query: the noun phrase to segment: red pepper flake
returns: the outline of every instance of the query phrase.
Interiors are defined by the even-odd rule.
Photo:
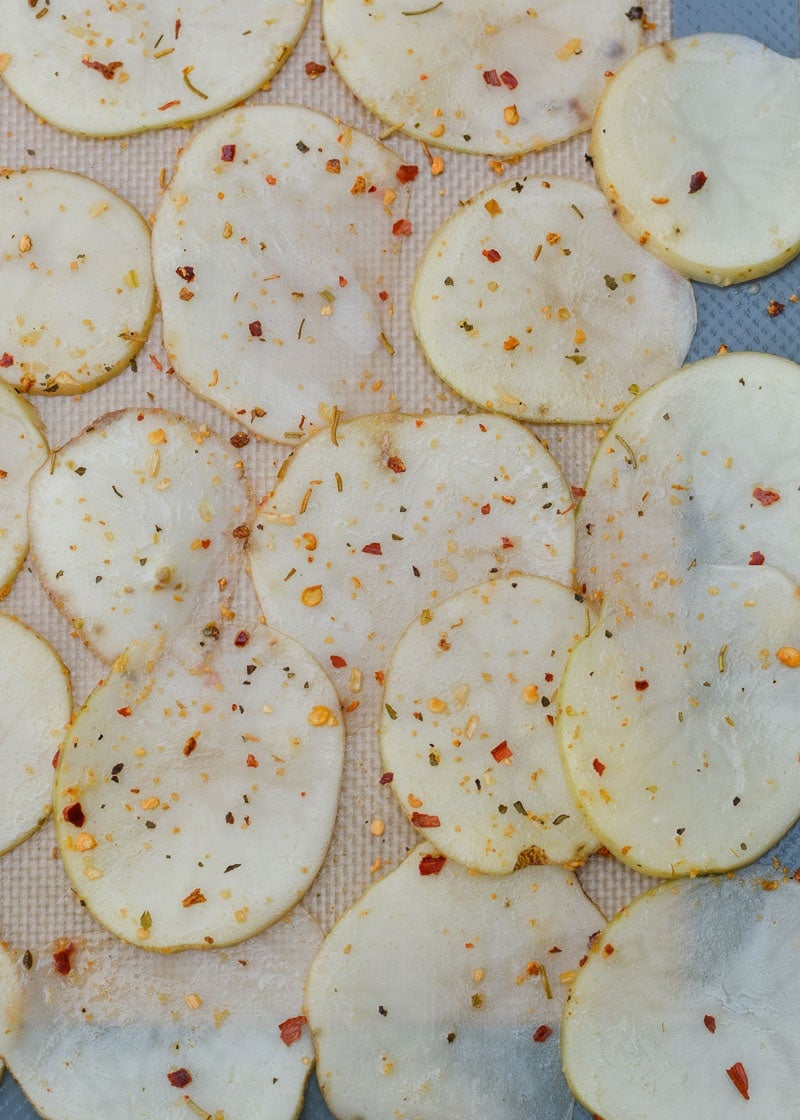
[[[342,657],[338,655],[331,655],[330,660],[333,667],[339,669],[347,667],[347,661]]]
[[[533,1035],[533,1039],[534,1043],[542,1043],[546,1041],[550,1038],[553,1032],[551,1027],[544,1024],[539,1026]]]
[[[699,192],[704,186],[707,181],[707,176],[702,170],[692,173],[690,179],[689,194],[693,194]]]
[[[380,542],[373,542],[366,545],[362,548],[362,553],[373,555],[382,555],[382,550]]]
[[[164,111],[181,104],[180,99],[174,99],[165,103],[158,107],[158,111]]]
[[[778,317],[780,315],[785,311],[785,305],[773,299],[769,303],[767,309],[768,315],[772,318]]]
[[[753,498],[761,505],[766,508],[776,503],[780,500],[780,494],[772,489],[756,486],[752,493]]]
[[[421,828],[435,828],[441,826],[441,822],[438,816],[415,811],[412,813],[411,822],[414,826]]]
[[[234,645],[239,648],[245,647],[249,643],[250,637],[249,633],[245,630],[240,630],[236,635],[234,639]]]
[[[571,486],[571,493],[574,499],[580,499],[586,496],[586,491],[584,487],[578,486]]]
[[[479,508],[482,515],[488,515],[491,510],[491,506],[488,502]]]
[[[192,1082],[192,1077],[188,1070],[184,1068],[180,1068],[172,1071],[167,1074],[167,1079],[172,1086],[178,1088],[183,1088]]]
[[[405,473],[406,469],[405,465],[402,459],[395,455],[393,455],[388,457],[386,464],[387,468],[396,473]]]
[[[419,873],[423,876],[438,875],[442,870],[446,863],[446,857],[442,855],[423,854],[419,862]]]
[[[53,959],[55,971],[60,975],[68,975],[72,969],[71,954],[75,951],[75,946],[71,941],[67,946],[53,953]]]
[[[249,323],[248,327],[251,337],[261,338],[263,334],[262,324],[258,319]]]
[[[406,219],[399,219],[392,225],[392,233],[396,236],[408,236],[412,233],[413,229],[412,223]]]
[[[62,818],[67,822],[78,828],[82,828],[85,823],[86,818],[80,802],[76,802],[63,808],[62,813]]]
[[[180,266],[175,269],[177,275],[186,282],[189,283],[193,282],[195,278],[195,269],[191,266]]]
[[[307,76],[313,80],[325,73],[327,68],[326,65],[314,61],[310,61],[305,63],[304,69]]]
[[[57,768],[60,758],[61,752],[59,748],[55,753],[51,761],[51,764],[54,770]]]
[[[749,562],[749,566],[762,566],[765,562],[765,555],[760,551],[756,550],[750,554]]]
[[[379,780],[379,784],[384,785],[389,784],[393,781],[394,777],[393,772],[384,772],[381,776]]]
[[[414,181],[418,175],[419,171],[418,165],[411,165],[401,164],[396,171],[396,177],[400,183],[406,183]]]
[[[194,888],[182,901],[182,907],[187,908],[199,904],[204,903],[207,901],[200,888]]]
[[[502,259],[501,254],[496,249],[492,248],[492,249],[483,250],[482,254],[490,263],[496,263]]]
[[[744,1067],[741,1062],[736,1062],[734,1065],[726,1069],[726,1073],[740,1094],[745,1100],[749,1100],[749,1081]]]
[[[331,158],[326,161],[326,172],[334,174],[341,174],[341,161],[337,158]]]
[[[634,682],[635,690],[641,692],[646,691],[649,687],[649,681],[645,680],[637,680]]]
[[[495,87],[501,87],[502,83],[500,77],[495,69],[491,69],[483,72],[483,80],[488,86]]]
[[[592,764],[593,768],[598,775],[602,776],[606,768],[605,764],[601,762],[598,758],[594,758]]]
[[[703,1020],[705,1028],[712,1034],[716,1033],[716,1022],[715,1017],[709,1014],[706,1014]]]
[[[178,40],[182,24],[181,18],[177,18],[175,22],[174,33],[174,39]]]
[[[500,74],[500,80],[508,89],[513,90],[518,86],[518,81],[512,73],[506,70]]]
[[[338,283],[340,288],[344,288],[347,286],[348,282],[345,277],[340,275],[338,278]]]
[[[8,368],[14,364],[14,359],[12,355],[5,351],[0,358],[0,367],[4,368]]]
[[[222,162],[234,162],[236,155],[236,144],[226,144],[221,147],[220,157]]]
[[[122,61],[116,61],[108,63],[103,63],[90,59],[88,55],[84,55],[81,60],[82,64],[88,68],[99,72],[107,80],[113,80],[116,70],[120,69],[123,65]]]
[[[389,298],[389,292],[383,290],[378,293],[379,298],[382,302],[386,302]]]
[[[502,762],[512,757],[513,753],[509,747],[506,740],[504,740],[491,750],[491,754],[496,762]]]
[[[307,1019],[304,1014],[288,1019],[279,1024],[279,1031],[282,1042],[288,1047],[299,1040],[301,1038],[303,1026],[307,1023]]]
[[[250,441],[250,436],[244,432],[239,432],[230,437],[230,442],[233,447],[240,449],[248,445]]]
[[[125,706],[117,709],[117,713],[122,716],[126,718],[132,716],[132,710],[130,706]]]
[[[502,536],[501,539],[503,549],[511,549],[515,547],[512,540],[506,536]]]
[[[247,767],[254,768],[259,768],[259,762],[252,753],[247,755],[246,762]]]

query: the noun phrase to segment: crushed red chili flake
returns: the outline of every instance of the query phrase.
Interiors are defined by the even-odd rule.
[[[593,768],[598,775],[602,776],[606,768],[605,764],[601,762],[598,758],[594,758],[592,764]]]
[[[221,152],[220,157],[222,162],[234,162],[236,155],[236,144],[226,144],[221,147]]]
[[[180,266],[175,269],[177,275],[182,279],[188,283],[194,282],[195,276],[195,269],[191,266]]]
[[[192,1077],[188,1070],[184,1068],[171,1071],[167,1075],[167,1079],[172,1086],[178,1088],[183,1088],[192,1082]]]
[[[249,525],[243,524],[234,528],[232,532],[232,536],[237,539],[248,539],[251,531]]]
[[[362,553],[373,555],[382,555],[382,548],[380,542],[373,542],[366,545],[362,548]]]
[[[582,498],[586,496],[586,491],[584,487],[572,485],[571,488],[571,493],[574,498],[578,499]]]
[[[714,1034],[716,1030],[716,1022],[715,1017],[709,1014],[706,1014],[703,1019],[704,1025],[710,1033]]]
[[[780,494],[773,489],[756,486],[752,492],[752,496],[758,503],[764,507],[768,507],[780,501]]]
[[[408,236],[412,233],[413,229],[412,223],[407,219],[399,219],[392,225],[392,233],[396,236]]]
[[[117,709],[117,713],[122,716],[126,718],[132,716],[132,710],[130,706],[125,706]]]
[[[307,1022],[305,1015],[300,1015],[288,1019],[279,1024],[279,1031],[282,1042],[288,1047],[299,1040],[302,1034],[302,1028]]]
[[[690,179],[689,194],[694,194],[701,190],[707,181],[707,176],[702,170],[692,173]]]
[[[419,874],[423,876],[438,875],[446,864],[446,857],[442,855],[423,854],[419,862]]]
[[[512,73],[506,70],[506,71],[501,72],[500,77],[501,82],[509,89],[512,90],[518,86],[518,81]]]
[[[542,1043],[549,1039],[553,1033],[552,1028],[544,1024],[537,1028],[533,1035],[533,1039],[534,1043]]]
[[[386,466],[395,473],[403,473],[407,470],[402,459],[395,455],[392,455],[387,458]]]
[[[326,65],[314,61],[310,61],[305,63],[304,69],[307,76],[313,80],[325,73],[327,69]]]
[[[261,338],[263,334],[262,324],[258,319],[248,324],[249,333],[253,337]]]
[[[488,502],[479,508],[482,515],[487,515],[491,512],[491,506]]]
[[[207,901],[200,888],[194,888],[182,901],[182,906],[185,908],[204,903]]]
[[[12,355],[5,351],[0,358],[0,367],[4,368],[8,368],[14,364],[14,359]]]
[[[379,298],[382,302],[386,302],[389,298],[389,292],[383,290],[378,293]]]
[[[414,826],[421,828],[433,828],[441,826],[441,822],[438,816],[415,811],[412,813],[411,822]]]
[[[393,781],[394,776],[393,772],[386,772],[381,775],[378,783],[382,785],[389,784]]]
[[[234,639],[234,645],[239,648],[241,648],[247,645],[250,639],[249,631],[241,630],[236,635]]]
[[[60,758],[61,752],[59,748],[55,753],[51,761],[51,764],[54,770],[57,768]]]
[[[115,61],[108,63],[103,63],[90,59],[88,55],[84,55],[81,60],[82,64],[88,68],[97,71],[107,80],[113,80],[116,71],[123,66],[122,61]]]
[[[499,75],[495,69],[491,69],[483,72],[483,80],[488,86],[497,87],[501,87],[502,84]]]
[[[236,433],[230,438],[230,442],[233,447],[240,449],[248,445],[250,437],[247,433],[243,432]]]
[[[418,175],[419,171],[418,165],[411,165],[401,164],[396,171],[396,177],[400,183],[406,183],[414,181]]]
[[[513,542],[510,538],[506,536],[502,536],[501,539],[503,549],[510,549],[514,548]]]
[[[645,680],[636,680],[634,683],[635,690],[640,692],[645,691],[649,688],[649,681]]]
[[[253,754],[248,754],[246,759],[246,763],[247,767],[254,768],[259,768],[259,763]]]
[[[740,1094],[745,1100],[749,1100],[749,1082],[747,1074],[743,1065],[741,1062],[736,1062],[734,1065],[726,1069],[726,1073]]]
[[[767,309],[768,315],[772,318],[778,317],[780,315],[785,311],[785,305],[774,299],[769,302]]]
[[[76,802],[63,808],[62,813],[62,818],[67,822],[78,828],[82,828],[85,823],[86,818],[80,802]]]
[[[70,942],[67,946],[53,953],[54,970],[60,975],[67,975],[70,973],[72,966],[71,956],[75,949],[74,943]]]
[[[338,669],[342,668],[347,667],[347,660],[339,655],[331,655],[330,660],[333,667]]]
[[[749,562],[749,566],[762,566],[765,562],[765,555],[760,551],[756,550],[750,554]]]
[[[490,263],[496,263],[502,259],[501,254],[496,249],[492,248],[490,249],[482,250],[482,254]]]
[[[509,759],[513,756],[513,753],[509,747],[506,740],[504,740],[491,750],[491,754],[497,763]]]

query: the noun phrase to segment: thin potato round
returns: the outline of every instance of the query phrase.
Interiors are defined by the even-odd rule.
[[[384,769],[393,775],[392,786],[405,812],[440,851],[472,869],[493,874],[508,874],[524,864],[581,861],[598,845],[577,809],[566,782],[554,730],[557,694],[569,651],[584,637],[591,621],[581,596],[554,582],[531,576],[521,576],[482,584],[440,603],[426,624],[414,620],[394,648],[387,675],[379,737]]]
[[[800,246],[800,149],[798,125],[791,108],[800,98],[800,68],[796,62],[740,35],[708,33],[662,43],[644,50],[620,66],[601,99],[593,126],[591,149],[598,181],[623,229],[649,251],[689,278],[723,286],[772,272],[796,255]]]
[[[778,1116],[797,1120],[796,1068],[800,1059],[800,967],[797,932],[800,921],[800,885],[769,873],[766,878],[719,878],[663,886],[638,898],[608,925],[574,984],[565,1009],[561,1040],[565,1071],[573,1091],[592,1113],[613,1120],[672,1120],[677,1116],[702,1116],[710,1120],[773,1120]]]
[[[144,954],[108,935],[94,932],[89,939],[61,937],[51,942],[0,951],[0,997],[1,1051],[23,1091],[40,1114],[54,1120],[78,1120],[89,1115],[111,1120],[161,1120],[190,1115],[240,1117],[268,1115],[275,1120],[292,1120],[298,1114],[314,1051],[301,1013],[305,975],[322,939],[318,925],[301,907],[293,915],[242,947],[210,953]]]
[[[653,602],[661,589],[675,586],[697,562],[778,567],[796,583],[800,582],[797,542],[800,537],[800,474],[793,449],[800,424],[800,366],[770,355],[742,353],[714,357],[688,366],[632,402],[612,426],[594,457],[578,513],[578,582],[607,602]]]
[[[308,19],[311,8],[310,0],[236,0],[236,4],[221,4],[208,0],[191,4],[160,0],[140,0],[135,4],[49,0],[48,5],[2,0],[0,12],[3,22],[2,76],[12,91],[38,115],[63,130],[87,136],[106,137],[130,134],[208,117],[248,97],[279,69],[291,52]]]
[[[569,583],[573,564],[574,524],[569,489],[552,457],[526,429],[500,416],[407,416],[393,414],[367,417],[339,425],[334,436],[320,432],[297,450],[274,493],[261,502],[250,539],[250,559],[254,584],[269,623],[300,640],[331,673],[346,709],[374,702],[395,641],[415,616],[426,622],[437,601],[497,575],[528,571]]]
[[[408,200],[397,155],[373,139],[319,113],[293,106],[261,105],[233,111],[207,125],[182,152],[175,175],[157,213],[153,236],[153,259],[164,319],[164,342],[179,376],[200,396],[219,407],[262,437],[290,443],[331,421],[335,407],[352,414],[388,408],[392,385],[391,305],[397,284],[400,247],[413,227],[403,216]]]
[[[8,594],[27,554],[29,545],[28,522],[28,506],[30,482],[33,475],[48,459],[49,449],[41,420],[34,408],[9,387],[0,382],[0,599]]]
[[[0,854],[19,844],[33,832],[50,812],[53,774],[52,762],[72,713],[72,703],[69,672],[51,646],[40,636],[15,618],[0,614],[0,695],[4,699],[0,708],[0,762],[5,794],[0,812]]]
[[[338,73],[370,111],[416,138],[452,150],[506,156],[542,148],[588,129],[608,71],[639,48],[642,22],[626,14],[631,8],[619,0],[544,0],[532,7],[519,0],[502,0],[490,5],[475,3],[417,3],[404,0],[379,0],[367,6],[360,0],[324,0],[323,23],[326,41]]]
[[[659,590],[656,609],[608,609],[590,636],[573,651],[561,684],[557,727],[568,781],[593,830],[615,855],[641,872],[668,877],[734,869],[746,865],[770,848],[797,820],[800,809],[800,766],[797,743],[797,713],[800,708],[800,598],[795,585],[774,568],[697,565],[677,587]]]
[[[37,170],[0,175],[0,240],[4,248],[0,261],[0,364],[3,378],[24,393],[71,394],[87,391],[119,374],[139,351],[149,332],[155,306],[155,288],[150,260],[150,232],[143,218],[128,202],[90,178],[62,171]]]
[[[165,650],[144,644],[128,649],[79,712],[61,753],[54,797],[57,843],[72,885],[96,918],[120,938],[150,949],[204,948],[239,942],[282,917],[308,889],[326,853],[335,817],[345,742],[333,686],[308,654],[290,639],[238,619],[223,631],[213,625],[181,632]]]
[[[151,636],[209,610],[201,595],[222,578],[231,583],[243,561],[243,548],[250,505],[237,454],[209,429],[165,411],[130,409],[104,416],[56,452],[50,464],[40,469],[32,482],[29,521],[33,555],[43,583],[84,642],[106,661],[111,661],[133,640]]]
[[[599,190],[576,180],[522,178],[495,185],[463,205],[433,237],[418,270],[412,296],[412,313],[417,336],[436,373],[475,404],[522,419],[555,422],[585,422],[613,419],[635,393],[681,367],[697,325],[691,284],[635,245],[619,231]]]
[[[469,874],[422,844],[394,871],[372,887],[330,932],[310,971],[306,994],[308,1015],[317,1051],[317,1076],[327,1103],[337,1120],[396,1120],[398,1115],[422,1119],[509,1120],[564,1120],[572,1103],[561,1069],[557,1032],[566,989],[593,932],[602,926],[602,916],[583,893],[576,878],[560,868],[525,868],[506,878]]]

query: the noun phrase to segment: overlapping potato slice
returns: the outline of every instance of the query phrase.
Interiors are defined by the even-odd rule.
[[[800,922],[800,887],[795,881],[768,878],[724,878],[665,885],[638,898],[607,927],[574,984],[565,1009],[562,1044],[566,1075],[574,1091],[592,1113],[613,1120],[670,1120],[677,1116],[703,1116],[713,1120],[770,1120],[778,1116],[797,1116],[796,1069],[800,1054],[800,997],[797,929]]]
[[[62,171],[38,170],[4,173],[0,178],[0,236],[4,250],[0,260],[0,365],[3,378],[25,393],[72,394],[86,391],[118,374],[139,351],[149,332],[154,311],[155,291],[151,265],[149,228],[139,213],[119,196],[88,177]]]
[[[4,699],[0,711],[0,759],[5,795],[0,812],[0,853],[4,853],[24,840],[34,831],[50,812],[53,772],[51,763],[72,712],[69,672],[51,646],[40,636],[18,620],[6,615],[0,615],[0,695]]]
[[[177,1116],[269,1116],[278,1120],[290,1120],[297,1115],[313,1059],[311,1039],[301,1012],[305,975],[322,939],[318,925],[301,907],[289,917],[244,946],[212,953],[144,954],[108,935],[94,934],[90,939],[60,940],[19,951],[0,951],[0,1008],[4,1008],[0,1046],[10,1069],[34,1107],[52,1120],[94,1116],[110,1120],[163,1120]]]
[[[690,345],[697,321],[691,285],[621,234],[599,190],[569,179],[522,179],[490,187],[457,211],[434,236],[419,267],[412,296],[412,314],[417,335],[435,372],[475,404],[523,419],[576,422],[613,418],[638,390],[679,369]]]
[[[49,449],[41,420],[34,408],[9,387],[0,382],[0,599],[8,594],[27,553],[29,542],[27,517],[30,480],[38,468],[48,460]]]
[[[770,273],[797,254],[800,244],[800,147],[795,119],[785,108],[800,99],[800,68],[795,60],[774,53],[756,41],[735,35],[709,33],[659,44],[639,53],[620,66],[600,101],[592,132],[592,154],[597,178],[623,228],[643,246],[692,279],[723,285]]]
[[[630,6],[615,0],[544,0],[533,8],[518,0],[502,0],[493,4],[403,4],[393,0],[381,0],[366,6],[359,0],[323,0],[323,25],[327,45],[338,72],[368,109],[396,127],[428,143],[455,150],[506,156],[547,146],[589,128],[594,107],[604,86],[604,73],[640,47],[642,20],[626,14]]]
[[[796,586],[775,569],[698,564],[677,587],[661,590],[654,610],[608,610],[589,638],[574,650],[561,683],[557,726],[568,778],[576,799],[604,844],[638,871],[667,876],[724,870],[747,864],[767,850],[791,827],[800,813],[800,765],[797,746],[797,713],[800,708],[800,602]]]
[[[380,739],[384,769],[393,775],[393,788],[405,812],[441,852],[478,871],[504,875],[525,864],[582,860],[597,846],[567,787],[554,730],[557,693],[569,651],[584,637],[592,621],[581,597],[557,583],[531,576],[520,576],[482,584],[443,602],[431,612],[430,622],[413,621],[394,649],[387,675]]]
[[[306,108],[269,105],[236,110],[207,125],[184,150],[175,175],[157,213],[153,236],[154,267],[163,311],[165,344],[179,376],[196,392],[263,437],[289,443],[330,422],[335,408],[358,413],[387,408],[392,388],[391,310],[401,244],[413,228],[403,216],[409,196],[398,156],[369,137]]]
[[[135,4],[78,3],[74,0],[33,0],[21,5],[14,0],[2,0],[0,11],[3,21],[2,77],[17,96],[45,120],[69,132],[98,137],[119,136],[205,118],[238,102],[257,90],[287,60],[309,17],[311,6],[308,0],[239,0],[233,6],[206,0],[191,4],[160,0],[140,0]]]
[[[422,844],[393,872],[371,887],[328,935],[310,973],[306,993],[308,1015],[317,1051],[317,1075],[327,1103],[338,1120],[369,1116],[375,1120],[394,1120],[398,1115],[430,1120],[446,1117],[481,1120],[490,1115],[505,1120],[534,1116],[543,1120],[562,1120],[570,1111],[570,1095],[561,1071],[558,1030],[565,990],[592,933],[602,926],[603,918],[583,893],[575,877],[560,868],[525,868],[505,878],[470,874]]]
[[[570,582],[574,544],[574,523],[569,489],[551,455],[524,428],[505,418],[478,415],[413,417],[393,414],[360,418],[314,436],[296,451],[275,491],[262,502],[249,543],[252,575],[267,620],[279,629],[294,636],[328,668],[347,710],[376,697],[393,645],[415,616],[425,623],[439,600],[496,575],[530,571],[564,582]]]
[[[779,567],[795,582],[800,582],[797,542],[800,536],[800,477],[794,447],[800,422],[800,366],[770,355],[741,353],[715,357],[693,364],[647,392],[628,406],[597,449],[578,514],[578,578],[592,594],[605,596],[607,602],[651,601],[660,588],[676,585],[696,562]]]
[[[242,562],[251,505],[236,452],[207,428],[162,410],[128,409],[101,418],[56,453],[49,465],[41,468],[32,481],[29,524],[33,554],[42,581],[59,608],[70,617],[81,639],[102,658],[110,662],[133,640],[167,630],[209,610],[201,595],[223,578],[231,583]]]
[[[333,827],[343,760],[344,736],[334,690],[319,666],[296,643],[257,624],[248,625],[238,619],[221,631],[215,624],[179,633],[164,650],[143,644],[126,650],[80,711],[62,751],[57,773],[54,806],[58,847],[75,890],[98,919],[119,937],[151,949],[205,948],[238,942],[277,920],[298,901],[310,885],[324,857]]]

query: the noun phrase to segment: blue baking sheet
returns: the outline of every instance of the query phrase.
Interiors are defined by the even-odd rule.
[[[729,349],[768,352],[800,362],[800,302],[794,304],[789,297],[800,294],[800,257],[783,269],[759,281],[721,289],[695,283],[698,317],[698,326],[688,360],[695,360],[712,355],[723,344]],[[733,32],[757,38],[774,50],[797,57],[800,49],[800,13],[797,0],[691,0],[674,0],[673,35],[679,37],[703,31]],[[12,1078],[7,1073],[0,1085],[0,1120],[36,1120],[37,1115],[27,1103]],[[771,869],[774,854],[787,866],[800,866],[800,830],[799,826],[764,860]],[[300,1120],[332,1120],[312,1075]],[[772,299],[784,305],[784,312],[774,318],[766,310]],[[574,1120],[591,1120],[586,1112],[577,1104],[574,1109]],[[458,1118],[441,1117],[436,1120],[454,1120]]]

